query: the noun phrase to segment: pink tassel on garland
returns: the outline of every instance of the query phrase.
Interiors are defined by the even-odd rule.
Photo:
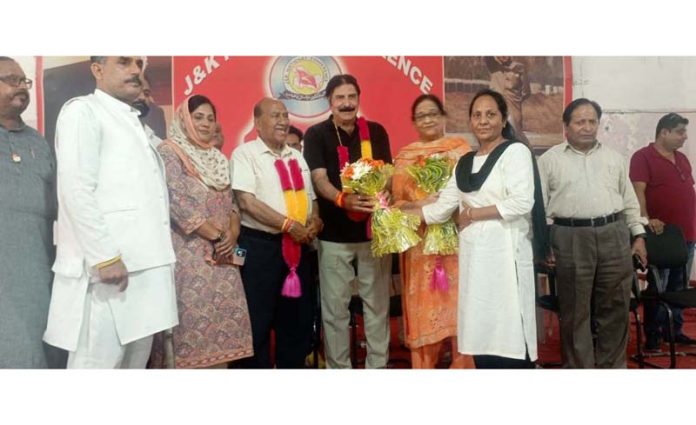
[[[300,261],[301,253],[301,247],[293,240],[289,234],[285,233],[282,238],[282,254],[286,264],[290,270],[284,282],[281,295],[291,298],[299,298],[301,295],[301,283],[296,271]],[[293,183],[291,180],[291,175],[283,163],[279,158],[274,164],[280,180],[283,191],[293,190]],[[292,173],[300,170],[296,160],[292,159],[288,164]],[[299,190],[304,188],[302,177],[300,172],[299,180],[302,186]],[[297,183],[296,176],[292,176],[295,183]]]
[[[298,266],[300,261],[301,253],[301,247],[292,238],[288,233],[283,234],[282,243],[282,254],[284,259],[290,270],[284,282],[281,294],[283,296],[291,298],[298,298],[302,295],[301,288],[301,282],[299,277],[296,272]]]
[[[431,289],[446,292],[448,291],[449,287],[447,276],[444,269],[441,256],[437,255],[435,259],[435,268],[434,268],[431,280]]]

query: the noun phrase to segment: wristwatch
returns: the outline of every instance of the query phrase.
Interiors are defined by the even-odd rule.
[[[219,235],[214,239],[211,241],[214,243],[218,243],[222,241],[224,237],[224,231],[220,231]]]

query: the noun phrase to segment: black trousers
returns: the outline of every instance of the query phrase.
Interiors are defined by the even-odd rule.
[[[281,295],[282,286],[289,270],[282,257],[282,235],[276,235],[248,228],[242,227],[238,242],[239,246],[247,250],[245,265],[240,269],[248,305],[252,330],[254,357],[241,361],[238,366],[248,368],[272,368],[270,349],[271,330],[275,330],[275,367],[280,368],[303,368],[305,358],[310,348],[312,333],[312,310],[310,266],[308,250],[303,244],[301,261],[296,271],[301,281],[302,295],[298,298],[288,298]]]
[[[498,356],[488,355],[473,355],[476,369],[528,369],[535,368],[535,363],[530,360],[527,353],[525,360],[516,359]]]

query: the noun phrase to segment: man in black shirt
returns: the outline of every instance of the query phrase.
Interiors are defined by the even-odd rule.
[[[358,291],[364,306],[364,327],[367,340],[366,368],[385,368],[388,358],[389,334],[388,308],[389,304],[389,282],[391,278],[391,255],[376,259],[371,255],[370,242],[367,236],[368,215],[372,212],[376,201],[373,197],[354,194],[341,194],[340,170],[346,161],[352,163],[368,153],[362,153],[357,114],[359,105],[360,89],[355,77],[345,74],[335,76],[327,83],[326,92],[332,114],[328,119],[309,128],[304,138],[304,154],[310,169],[320,209],[320,214],[325,226],[319,237],[319,267],[325,354],[328,368],[350,368],[349,351],[349,314],[348,307],[351,296],[351,283],[356,277],[354,264],[357,264],[357,277]],[[379,123],[367,122],[372,158],[391,163],[391,155],[387,133]]]

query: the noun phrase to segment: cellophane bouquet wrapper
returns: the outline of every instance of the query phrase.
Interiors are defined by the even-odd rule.
[[[419,189],[430,195],[437,193],[443,189],[451,177],[454,165],[454,161],[446,156],[439,154],[427,156],[419,158],[417,162],[407,168],[407,171],[415,180]],[[456,225],[451,219],[444,223],[427,225],[424,237],[423,253],[429,255],[452,255],[457,253],[458,245],[458,239]]]
[[[372,215],[370,224],[372,237],[371,249],[374,256],[379,257],[393,253],[401,253],[418,244],[421,239],[417,232],[420,222],[420,218],[406,214],[396,208],[389,208],[385,197],[382,193],[394,171],[393,165],[385,164],[382,160],[362,159],[347,165],[341,171],[341,180],[344,192],[377,197],[378,206]]]

